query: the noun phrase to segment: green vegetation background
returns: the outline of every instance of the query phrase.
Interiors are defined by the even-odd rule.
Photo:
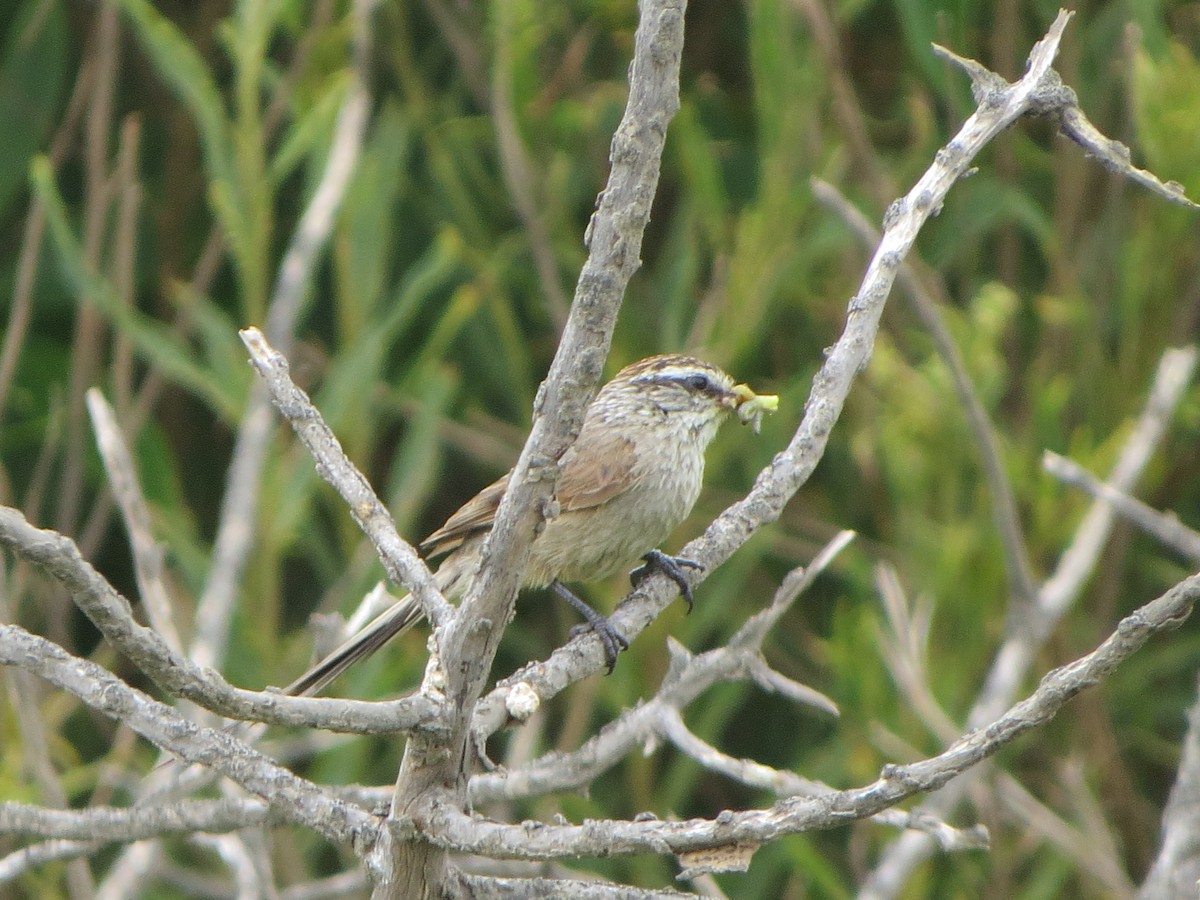
[[[281,255],[320,174],[348,77],[348,2],[120,2],[116,59],[97,54],[101,4],[26,0],[0,5],[0,320],[8,328],[23,268],[35,260],[31,323],[0,412],[0,499],[71,535],[128,596],[136,596],[123,529],[114,514],[80,401],[83,387],[100,384],[131,433],[184,629],[204,580],[235,427],[251,376],[235,330],[261,321]],[[362,157],[310,292],[292,364],[350,453],[389,501],[404,534],[418,539],[515,459],[562,314],[548,299],[497,148],[491,109],[506,93],[534,173],[527,195],[542,216],[557,283],[568,298],[584,256],[582,234],[607,172],[608,144],[623,107],[636,12],[633,0],[381,3],[372,26],[372,115]],[[809,189],[814,174],[839,186],[876,221],[971,111],[969,85],[930,53],[933,40],[1013,78],[1058,8],[1049,1],[695,0],[689,8],[680,113],[672,124],[642,267],[626,296],[609,369],[656,352],[693,350],[783,400],[759,436],[729,427],[711,450],[706,494],[669,549],[697,533],[789,439],[823,348],[834,342],[865,263],[864,249]],[[623,656],[614,676],[590,679],[553,703],[531,739],[538,750],[572,748],[621,709],[652,693],[664,672],[668,634],[696,652],[719,644],[838,528],[862,535],[769,640],[772,664],[832,696],[843,713],[834,721],[742,684],[712,691],[687,714],[691,727],[721,749],[845,787],[870,781],[884,763],[941,749],[892,681],[878,649],[881,615],[872,569],[881,559],[897,567],[906,592],[934,604],[927,670],[944,711],[961,722],[1002,633],[1009,591],[978,456],[942,364],[902,295],[893,295],[876,350],[814,478],[785,513],[699,589],[694,614],[673,607]],[[1200,293],[1198,218],[1107,174],[1043,123],[1028,120],[996,142],[920,237],[918,255],[947,285],[946,316],[997,429],[1037,574],[1050,572],[1087,504],[1040,471],[1045,448],[1105,472],[1142,402],[1163,348],[1195,339]],[[1200,628],[1191,622],[1067,708],[1059,720],[1004,753],[999,764],[1084,836],[1097,815],[1114,834],[1120,864],[1136,884],[1150,863],[1200,658]],[[288,682],[310,659],[312,613],[349,610],[381,572],[349,518],[286,429],[277,430],[225,674],[246,687]],[[1200,2],[1080,2],[1057,66],[1091,118],[1158,174],[1200,194]],[[912,881],[908,897],[1109,897],[1080,861],[987,801],[957,819],[991,826],[993,850],[935,857]],[[700,815],[772,802],[661,748],[602,777],[588,796],[553,797],[508,812],[518,816]],[[732,898],[845,897],[895,833],[867,824],[780,841],[757,854],[750,872],[718,879]],[[1036,674],[1091,649],[1124,613],[1188,574],[1187,563],[1122,525],[1082,600],[1039,657]],[[129,795],[101,760],[149,766],[151,747],[117,739],[113,724],[52,693],[41,707],[70,799]],[[1200,392],[1192,389],[1140,495],[1200,525]],[[50,584],[6,574],[19,621],[140,681]],[[498,660],[498,675],[553,650],[574,623],[568,609],[540,594],[524,597]],[[314,778],[387,783],[401,755],[399,744],[354,737],[297,763]],[[338,685],[347,695],[381,697],[418,682],[425,634],[415,633]],[[352,863],[340,851],[284,829],[275,841],[279,874],[300,881]],[[0,705],[0,796],[35,801],[13,709]],[[831,45],[865,118],[868,155],[848,138],[835,104]],[[673,862],[645,857],[587,864],[643,886],[672,884]],[[39,897],[63,892],[62,869],[51,865],[22,886]],[[219,861],[175,841],[179,862],[219,875]],[[603,608],[625,591],[618,579],[585,590]],[[834,45],[814,40],[814,10],[832,19]],[[30,219],[45,214],[44,237],[23,249]]]

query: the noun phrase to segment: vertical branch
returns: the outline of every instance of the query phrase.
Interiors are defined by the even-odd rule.
[[[602,373],[625,286],[639,266],[643,233],[657,185],[668,123],[679,107],[678,83],[683,41],[685,3],[680,0],[644,0],[640,4],[627,108],[612,140],[610,177],[584,237],[590,253],[578,280],[570,315],[547,379],[538,392],[531,433],[516,464],[489,538],[482,568],[442,638],[442,670],[426,677],[446,680],[445,692],[453,714],[448,737],[415,735],[408,744],[396,786],[391,815],[418,818],[430,816],[441,803],[464,806],[468,768],[475,757],[468,745],[468,728],[473,708],[483,688],[503,630],[492,623],[508,623],[537,525],[542,520],[557,479],[557,463],[577,434]],[[445,851],[412,840],[391,846],[385,838],[371,856],[379,897],[412,897],[445,883]]]
[[[123,439],[113,411],[97,388],[87,392],[86,400],[111,489],[120,508],[128,532],[140,597],[152,627],[161,635],[173,652],[182,652],[182,642],[175,626],[173,613],[163,578],[163,551],[154,539],[149,510],[139,484],[131,454]]]
[[[1138,900],[1165,900],[1193,895],[1200,880],[1200,699],[1188,711],[1188,725],[1176,780],[1169,797],[1162,823],[1161,850],[1137,895]]]

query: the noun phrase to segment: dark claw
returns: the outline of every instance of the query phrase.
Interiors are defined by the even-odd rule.
[[[652,550],[641,557],[645,564],[630,572],[630,582],[635,589],[648,577],[656,572],[663,574],[676,583],[687,606],[687,613],[691,612],[694,606],[694,600],[690,586],[683,571],[684,567],[702,571],[705,567],[696,561],[681,557],[672,557],[658,550]]]
[[[551,588],[586,619],[586,623],[572,628],[570,633],[573,638],[587,630],[594,632],[603,645],[608,675],[614,671],[619,653],[629,647],[629,641],[613,627],[606,617],[597,612],[557,580],[551,583]]]
[[[613,674],[619,653],[629,648],[629,641],[612,626],[606,617],[598,615],[596,620],[574,626],[570,631],[571,637],[576,637],[590,631],[598,637],[603,646],[606,662],[607,674]]]

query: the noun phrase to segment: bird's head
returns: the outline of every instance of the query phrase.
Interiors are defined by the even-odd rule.
[[[773,395],[758,395],[745,384],[736,384],[733,378],[716,366],[690,356],[669,354],[647,358],[625,367],[601,390],[592,408],[603,417],[653,421],[667,419],[674,421],[680,428],[698,432],[710,440],[721,420],[730,412],[735,412],[743,423],[752,424],[757,432],[762,415],[778,408],[778,398]]]

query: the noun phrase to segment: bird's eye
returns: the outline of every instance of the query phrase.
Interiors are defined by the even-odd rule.
[[[706,375],[700,374],[694,374],[686,377],[685,382],[689,388],[698,391],[707,391],[712,387],[709,379]]]

